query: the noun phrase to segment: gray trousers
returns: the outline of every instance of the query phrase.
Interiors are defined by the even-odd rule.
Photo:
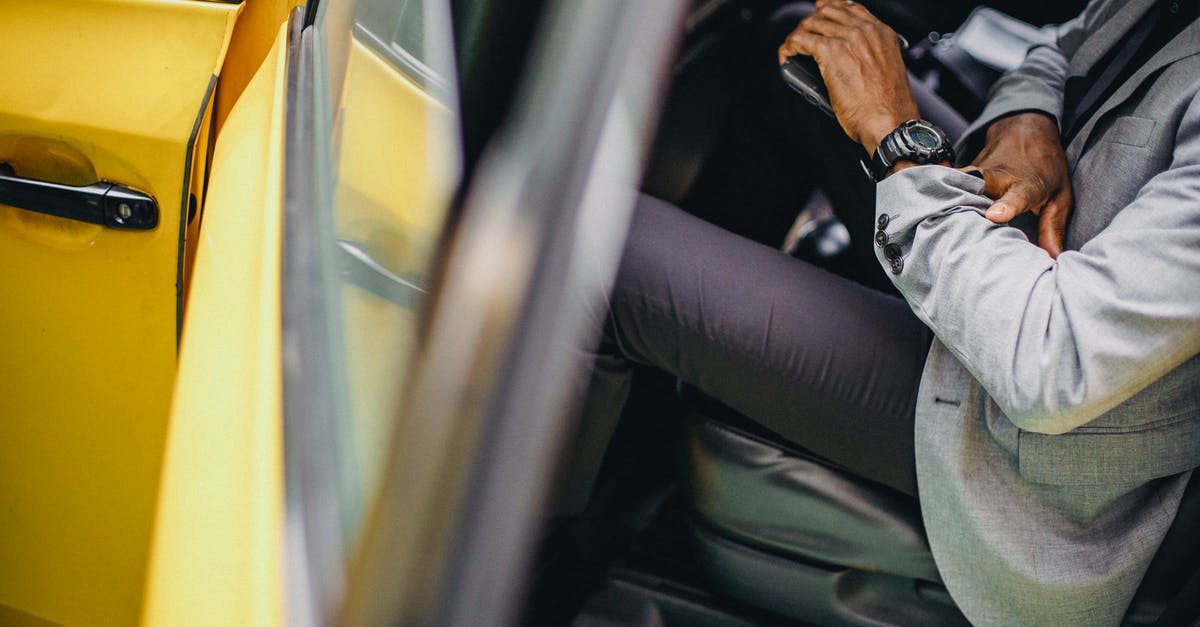
[[[914,400],[932,335],[902,299],[860,285],[708,223],[655,198],[640,197],[610,304],[610,311],[592,373],[565,492],[567,511],[582,507],[628,395],[634,364],[649,365],[674,375],[791,442],[860,475],[915,496],[916,490],[913,440]]]

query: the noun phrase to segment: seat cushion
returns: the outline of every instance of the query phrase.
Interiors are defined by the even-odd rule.
[[[917,500],[890,488],[835,469],[798,450],[730,425],[728,420],[719,421],[702,414],[690,425],[684,467],[689,504],[703,523],[728,538],[783,557],[940,582],[923,529]]]
[[[812,584],[809,596],[800,595],[798,581],[845,578],[853,571],[864,571],[862,576],[893,575],[940,584],[915,499],[886,486],[854,476],[785,441],[715,403],[689,398],[690,414],[683,465],[686,498],[697,520],[704,550],[713,554],[729,585],[742,584],[749,592],[734,595],[777,611],[789,602],[802,606],[805,612],[831,604],[819,602],[829,586]],[[1200,516],[1200,476],[1197,472],[1191,480],[1177,516],[1124,619],[1123,625],[1152,625],[1169,605],[1187,615],[1195,613],[1195,603],[1186,598],[1185,582],[1200,573],[1200,540],[1194,531]],[[953,607],[940,585],[930,587],[917,581],[920,603]],[[782,578],[795,584],[766,603],[757,599],[768,593],[762,582]],[[953,619],[953,615],[938,611],[929,616]]]

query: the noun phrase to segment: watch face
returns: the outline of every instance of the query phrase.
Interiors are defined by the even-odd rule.
[[[879,181],[883,179],[889,169],[898,161],[904,160],[919,164],[925,164],[943,161],[954,161],[953,151],[945,134],[933,124],[924,120],[915,119],[905,122],[882,140],[871,159],[870,171],[874,180]]]
[[[935,132],[929,129],[919,126],[915,126],[909,129],[909,137],[919,147],[929,150],[935,150],[940,144],[939,138]]]

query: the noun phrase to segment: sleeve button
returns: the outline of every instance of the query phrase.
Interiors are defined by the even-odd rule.
[[[904,263],[902,258],[897,257],[890,260],[890,269],[893,275],[899,275],[903,269]]]
[[[884,249],[884,254],[887,259],[891,260],[900,259],[902,255],[901,247],[896,244],[887,244]]]
[[[890,221],[890,216],[887,214],[880,214],[877,220],[877,227],[880,231],[886,229]]]
[[[878,230],[875,235],[875,243],[881,248],[885,247],[888,243],[889,239],[886,233],[882,230]]]

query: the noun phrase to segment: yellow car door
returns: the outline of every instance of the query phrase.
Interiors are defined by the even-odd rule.
[[[331,0],[306,6],[311,23],[298,8],[287,24],[276,22],[274,42],[218,130],[185,319],[161,477],[142,619],[148,625],[304,624],[331,620],[342,593],[343,570],[376,494],[396,417],[398,399],[419,333],[419,315],[452,194],[460,178],[449,3],[441,0]],[[230,65],[260,1],[246,5],[226,65]]]
[[[201,221],[215,87],[240,4],[168,0],[57,0],[0,3],[0,246],[0,580],[0,623],[129,624],[139,616],[176,364],[176,352],[187,285],[187,254]]]

